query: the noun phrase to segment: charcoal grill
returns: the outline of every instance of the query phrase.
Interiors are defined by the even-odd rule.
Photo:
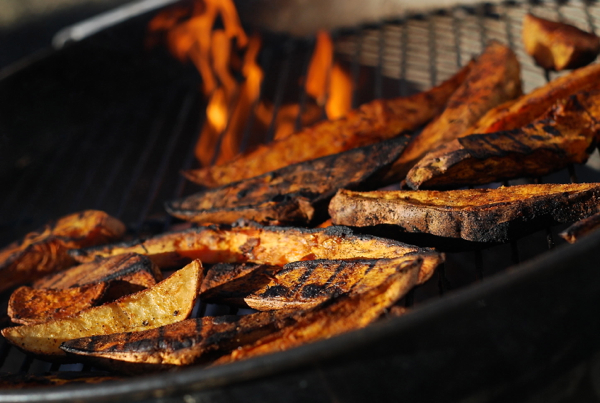
[[[140,376],[112,383],[0,392],[0,401],[158,401],[162,402],[279,401],[447,401],[470,402],[517,401],[600,401],[600,314],[600,283],[596,255],[600,234],[594,234],[573,245],[565,245],[557,235],[560,227],[543,230],[514,242],[447,254],[447,261],[430,282],[412,292],[403,302],[412,309],[404,316],[379,322],[365,329],[288,351],[212,369],[187,368],[171,373]],[[0,127],[2,131],[0,183],[6,191],[0,202],[0,244],[4,245],[55,217],[86,208],[102,209],[126,222],[130,236],[145,236],[173,228],[179,223],[165,214],[162,202],[200,190],[180,177],[179,170],[195,167],[193,149],[202,124],[206,102],[199,91],[200,79],[193,67],[175,61],[163,48],[144,49],[145,28],[154,12],[139,15],[35,60],[26,60],[23,67],[3,77],[0,83]],[[525,92],[554,77],[534,66],[520,44],[520,21],[527,11],[551,18],[568,18],[584,29],[596,30],[600,7],[596,2],[540,2],[536,1],[458,6],[351,28],[332,31],[338,59],[348,67],[354,83],[353,107],[375,98],[405,95],[428,88],[450,76],[494,38],[510,45],[520,59]],[[290,101],[305,105],[306,96],[301,87],[315,39],[264,32],[265,44],[259,60],[266,77],[260,96],[272,100],[275,110]],[[37,374],[52,371],[99,371],[81,364],[58,364],[30,358],[0,339],[0,372]],[[511,181],[507,185],[535,180],[545,182],[600,181],[595,154],[586,166],[576,166],[546,177]],[[246,133],[266,141],[273,136],[273,124],[258,134],[249,120]],[[202,305],[199,312],[219,312],[220,307]]]

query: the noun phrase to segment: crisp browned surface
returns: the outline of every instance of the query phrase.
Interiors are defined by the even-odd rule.
[[[341,294],[357,294],[378,286],[394,273],[409,265],[414,265],[416,260],[421,260],[418,256],[407,256],[395,259],[359,260],[346,261],[332,260],[319,260],[290,263],[275,271],[272,267],[260,267],[245,275],[211,288],[203,286],[202,300],[239,304],[263,311],[279,309],[308,309]]]
[[[117,376],[103,374],[97,371],[91,372],[79,372],[61,371],[61,372],[42,374],[29,374],[25,373],[9,374],[4,374],[0,375],[0,389],[27,389],[37,387],[44,387],[68,385],[89,384],[94,384],[102,382],[119,380],[124,378]]]
[[[118,220],[101,211],[87,210],[63,217],[39,230],[28,234],[22,240],[12,243],[0,251],[0,272],[3,280],[0,286],[0,292],[15,286],[28,283],[49,273],[66,268],[75,262],[66,252],[71,249],[101,244],[114,241],[120,239],[125,232],[125,225]]]
[[[65,354],[59,347],[62,342],[81,337],[151,329],[186,319],[190,314],[194,306],[202,278],[203,269],[201,263],[197,260],[150,288],[121,298],[114,302],[87,309],[67,318],[56,319],[43,323],[2,329],[2,334],[8,341],[23,350],[42,356],[64,356]]]
[[[47,289],[36,289],[25,286],[20,287],[11,294],[8,304],[8,314],[13,323],[26,324],[32,324],[45,322],[51,319],[57,319],[64,318],[96,305],[101,301],[108,287],[108,283],[97,283],[82,286],[59,290]]]
[[[600,228],[600,213],[596,213],[577,222],[573,224],[559,234],[565,240],[570,243],[574,243],[583,237],[588,235],[594,232]]]
[[[176,217],[198,223],[232,223],[241,218],[249,219],[257,222],[277,224],[284,223],[298,223],[307,224],[315,218],[324,220],[328,202],[339,188],[348,188],[366,190],[376,189],[380,183],[378,179],[381,174],[400,154],[406,145],[408,138],[403,136],[367,146],[281,168],[272,172],[214,189],[210,189],[166,204],[167,212]]]
[[[504,241],[522,236],[554,222],[572,222],[596,213],[599,209],[600,183],[588,184],[554,184],[513,186],[496,189],[477,189],[442,191],[390,191],[356,192],[341,190],[332,200],[329,210],[334,223],[355,226],[370,226],[380,224],[395,224],[401,231],[431,234],[444,237],[459,238],[477,242]]]
[[[98,256],[104,257],[129,252],[134,252],[147,255],[161,267],[169,266],[194,259],[199,259],[207,264],[222,263],[243,263],[247,262],[272,265],[282,265],[293,262],[319,259],[338,260],[395,258],[407,255],[421,255],[424,260],[422,269],[424,278],[428,278],[444,257],[431,249],[418,247],[387,239],[363,235],[354,235],[348,227],[330,227],[322,229],[305,229],[289,227],[264,227],[255,225],[244,227],[206,227],[194,228],[184,231],[161,234],[147,240],[74,251],[73,255],[77,260],[82,262],[94,260]]]
[[[300,312],[294,315],[295,323],[261,339],[255,343],[235,350],[230,354],[218,359],[215,364],[224,364],[270,353],[286,350],[364,327],[380,317],[382,313],[410,290],[417,282],[419,270],[417,262],[411,266],[407,266],[402,270],[392,275],[380,285],[361,294],[347,295],[325,303],[310,310]]]
[[[467,65],[447,81],[430,90],[407,97],[385,100],[375,100],[360,107],[341,119],[321,122],[280,140],[274,141],[269,144],[260,146],[256,149],[240,155],[230,162],[222,165],[187,171],[184,175],[190,180],[209,187],[219,186],[260,175],[296,163],[334,154],[394,137],[402,132],[414,130],[426,123],[442,111],[449,97],[463,81],[470,69],[471,65]]]
[[[475,133],[486,133],[517,129],[531,123],[536,119],[540,117],[556,102],[580,91],[598,88],[600,80],[600,64],[594,64],[576,70],[564,76],[555,79],[545,85],[534,90],[511,103],[502,105],[491,110],[487,113],[475,124],[463,133],[461,137]]]
[[[167,369],[174,366],[183,366],[208,362],[241,346],[253,343],[259,339],[293,322],[290,311],[263,312],[241,316],[231,315],[191,319],[145,331],[114,334],[76,339],[65,342],[61,347],[64,351],[108,368],[131,373]]]
[[[537,177],[559,170],[572,163],[586,163],[600,129],[594,116],[600,116],[600,91],[591,92],[583,92],[560,101],[542,118],[520,129],[484,134],[475,134],[459,138],[438,147],[430,152],[407,173],[406,183],[414,189],[443,188],[482,184],[520,177]]]
[[[597,56],[600,49],[600,38],[593,33],[586,32],[572,25],[561,22],[551,21],[528,14],[523,18],[522,33],[522,38],[526,52],[533,57],[537,64],[544,68],[557,71],[582,67],[592,62]]]
[[[393,165],[387,176],[399,179],[403,179],[411,167],[427,152],[441,144],[453,140],[472,125],[490,109],[521,95],[520,65],[513,51],[506,46],[495,41],[490,43],[478,59],[464,82],[449,99],[446,107],[441,115],[425,127],[422,132],[415,136],[408,145],[400,157]]]
[[[81,264],[60,272],[49,275],[42,278],[33,283],[33,288],[49,288],[60,289],[100,282],[112,282],[118,280],[147,288],[162,280],[162,274],[159,269],[147,256],[134,253],[128,253]]]

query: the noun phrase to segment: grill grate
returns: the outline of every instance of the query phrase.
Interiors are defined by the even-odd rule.
[[[5,244],[55,217],[86,208],[102,209],[123,220],[132,236],[143,236],[170,229],[177,223],[163,212],[162,202],[199,190],[197,186],[184,181],[178,171],[195,166],[193,151],[203,121],[206,104],[198,90],[200,82],[195,72],[186,67],[172,64],[167,56],[156,49],[151,62],[170,65],[155,87],[144,86],[143,90],[115,92],[107,101],[85,119],[57,127],[39,127],[30,134],[34,141],[49,143],[51,152],[38,153],[27,151],[17,155],[11,168],[1,180],[8,192],[0,203],[0,241]],[[600,7],[596,2],[552,2],[484,4],[471,7],[459,7],[427,14],[408,16],[402,19],[333,33],[337,59],[350,71],[354,87],[352,107],[376,98],[408,95],[428,88],[446,79],[473,56],[481,52],[487,41],[494,39],[511,45],[521,62],[524,90],[529,91],[555,77],[536,67],[525,53],[519,39],[522,18],[528,11],[551,18],[567,19],[584,29],[597,31]],[[409,293],[404,302],[406,306],[415,306],[485,279],[542,253],[562,242],[556,235],[560,228],[549,228],[515,242],[463,252],[449,253],[445,265],[438,270],[437,278]],[[260,60],[266,78],[260,96],[273,103],[275,114],[273,122],[261,133],[252,117],[246,124],[242,143],[245,148],[258,138],[268,141],[274,137],[276,114],[286,102],[299,103],[301,112],[306,109],[307,95],[302,89],[303,78],[306,74],[314,39],[298,39],[267,36]],[[58,364],[32,358],[22,353],[2,339],[0,343],[0,372],[39,373],[52,370],[95,370],[80,364]],[[595,154],[586,167],[575,167],[535,181],[560,182],[583,180],[598,180],[598,160]],[[83,43],[65,51],[74,54],[89,45],[97,51],[99,43],[103,45],[118,36],[111,32],[89,39],[90,45]],[[197,308],[198,315],[232,312],[223,307],[202,304]],[[55,62],[50,60],[42,67],[31,66],[32,70],[48,75]],[[23,110],[14,120],[35,119],[37,111]],[[45,102],[52,102],[53,92],[48,90]],[[74,69],[81,69],[79,60],[69,64]],[[299,116],[295,123],[297,130],[302,126]],[[528,179],[520,179],[506,184],[522,183]],[[8,131],[10,137],[20,134]]]

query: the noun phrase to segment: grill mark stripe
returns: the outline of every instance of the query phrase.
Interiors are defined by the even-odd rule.
[[[306,281],[308,280],[315,270],[319,265],[320,264],[315,264],[311,262],[308,265],[306,270],[299,279],[298,282],[290,294],[294,297],[296,297],[301,288],[305,285]]]

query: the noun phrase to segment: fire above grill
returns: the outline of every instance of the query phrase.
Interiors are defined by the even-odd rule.
[[[571,401],[599,395],[597,336],[600,324],[594,309],[600,298],[600,279],[595,266],[594,249],[600,240],[598,233],[568,248],[556,235],[563,227],[544,230],[515,242],[447,253],[447,261],[434,278],[404,298],[410,312],[399,318],[375,324],[363,330],[277,354],[212,369],[190,368],[171,373],[135,377],[107,385],[77,385],[2,393],[0,400],[97,401],[116,400],[213,401],[351,401],[408,399],[426,401],[542,401],[548,396]],[[0,124],[7,140],[2,150],[1,180],[7,192],[1,201],[0,236],[2,246],[53,218],[86,208],[99,208],[125,221],[131,236],[149,236],[181,225],[165,213],[162,202],[198,191],[199,187],[184,180],[178,172],[197,166],[197,143],[207,142],[199,149],[213,151],[202,158],[211,162],[218,160],[229,128],[217,115],[216,138],[205,140],[213,98],[205,99],[205,82],[191,63],[179,63],[162,47],[143,48],[154,13],[137,17],[64,48],[0,81]],[[549,3],[508,3],[456,7],[307,38],[262,33],[262,49],[255,51],[255,62],[264,76],[256,98],[248,102],[251,112],[241,122],[239,149],[276,137],[281,116],[292,111],[292,127],[298,129],[308,123],[302,118],[331,115],[326,102],[335,96],[312,93],[306,82],[314,53],[331,43],[334,53],[330,81],[336,65],[351,88],[349,105],[354,108],[373,99],[407,95],[436,85],[454,73],[493,38],[512,46],[520,60],[525,92],[546,83],[546,76],[523,51],[519,34],[522,17],[528,10],[553,18],[567,15],[585,29],[595,29],[600,10],[596,3]],[[0,344],[0,371],[35,375],[50,371],[102,372],[96,368],[75,364],[54,363],[27,356],[1,339]],[[596,156],[585,166],[577,166],[538,180],[543,182],[598,181]],[[200,303],[198,314],[230,313],[230,308]],[[261,108],[270,110],[266,122],[258,121]]]

